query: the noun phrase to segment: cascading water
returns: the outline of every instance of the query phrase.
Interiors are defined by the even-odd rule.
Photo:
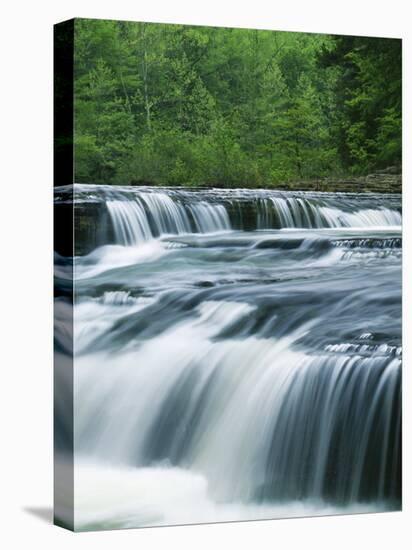
[[[85,205],[98,203],[107,209],[115,238],[83,256],[75,257],[74,370],[75,481],[76,527],[80,529],[235,520],[399,509],[401,498],[401,234],[400,198],[395,196],[300,193],[283,193],[266,190],[195,190],[93,186],[76,186],[76,201]],[[70,422],[70,412],[62,401],[57,408],[61,452],[68,446],[64,426]],[[65,286],[64,258],[57,258],[56,283]],[[66,354],[67,334],[57,331],[59,353]],[[58,298],[58,308],[65,309],[65,298]]]
[[[213,204],[203,201],[195,202],[187,207],[179,202],[175,201],[165,193],[152,192],[154,193],[141,193],[133,200],[127,198],[108,200],[107,205],[112,221],[117,242],[126,245],[137,244],[160,235],[175,234],[182,234],[194,232],[204,233],[231,229],[228,215],[223,205]]]
[[[114,235],[112,241],[94,242],[96,246],[106,244],[136,245],[166,235],[181,235],[195,233],[215,233],[232,230],[315,229],[346,228],[380,228],[397,227],[401,226],[400,195],[385,195],[301,192],[288,192],[240,189],[232,190],[203,189],[191,190],[176,188],[143,188],[88,185],[79,185],[75,187],[75,202],[78,207],[84,207],[81,216],[86,215],[89,205],[101,204],[108,212]],[[56,201],[64,203],[66,199],[64,186],[56,194]],[[94,226],[94,231],[107,221],[96,218],[89,222]],[[77,240],[83,236],[78,232]]]

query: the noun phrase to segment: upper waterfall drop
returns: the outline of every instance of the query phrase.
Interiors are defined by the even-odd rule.
[[[125,245],[136,245],[149,239],[168,234],[175,235],[191,233],[212,233],[232,229],[228,214],[224,206],[220,204],[211,204],[205,201],[194,202],[193,204],[185,204],[174,200],[164,192],[156,192],[148,193],[144,192],[129,200],[109,199],[106,204],[112,221],[117,243]]]
[[[146,241],[166,235],[207,234],[233,230],[306,229],[367,228],[398,228],[402,223],[400,195],[360,194],[282,191],[263,189],[195,189],[164,187],[145,187],[94,185],[75,184],[76,203],[86,206],[91,203],[99,203],[108,214],[113,233],[113,240],[99,241],[98,245],[112,242],[126,246],[136,246]],[[94,222],[99,227],[99,219]]]
[[[136,201],[117,200],[108,200],[106,204],[112,221],[117,242],[126,245],[132,245],[152,238],[152,233],[145,211],[140,202]]]

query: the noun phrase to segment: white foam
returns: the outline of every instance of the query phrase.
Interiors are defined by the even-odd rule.
[[[99,463],[91,461],[76,460],[75,467],[75,530],[140,527],[147,526],[189,524],[211,522],[268,519],[355,513],[376,512],[385,510],[381,504],[371,503],[367,505],[356,504],[346,507],[331,506],[322,501],[299,501],[284,503],[253,504],[242,502],[227,503],[214,501],[209,494],[207,480],[201,474],[178,468],[162,466],[147,468],[114,467],[108,463]]]
[[[75,275],[75,279],[79,280],[94,277],[106,271],[122,267],[154,261],[168,253],[163,243],[158,240],[153,240],[137,246],[107,245],[98,248],[86,256],[76,258],[74,263]]]

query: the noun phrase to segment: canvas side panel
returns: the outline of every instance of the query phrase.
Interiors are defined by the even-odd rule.
[[[73,530],[74,526],[74,482],[73,429],[73,249],[74,245],[73,230],[73,76],[74,49],[74,20],[55,25],[54,30],[54,213],[54,440],[54,524]]]

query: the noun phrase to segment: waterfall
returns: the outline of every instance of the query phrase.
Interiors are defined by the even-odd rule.
[[[82,359],[79,363],[76,399],[81,403],[88,395],[88,408],[76,411],[77,452],[102,458],[111,463],[121,462],[131,466],[164,463],[203,473],[207,477],[210,491],[218,500],[229,501],[324,499],[343,504],[374,500],[397,500],[400,475],[400,372],[401,360],[389,348],[369,349],[364,345],[357,348],[330,348],[315,355],[293,350],[293,344],[309,327],[274,341],[252,337],[239,341],[227,339],[213,343],[213,337],[236,321],[251,314],[254,308],[246,304],[232,302],[204,302],[197,308],[199,318],[173,327],[155,341],[144,344],[136,355],[129,353],[120,356],[115,370],[111,364],[104,364],[105,382],[97,389],[94,384],[103,363]],[[113,419],[112,412],[121,401],[123,413]],[[99,417],[99,422],[90,433],[90,420]],[[138,358],[140,368],[132,367]]]
[[[204,201],[193,204],[190,206],[190,210],[195,223],[196,229],[199,233],[211,233],[215,231],[231,230],[231,226],[228,214],[225,207],[223,205],[215,204],[210,204]]]
[[[382,207],[376,208],[359,208],[353,212],[346,212],[339,208],[328,206],[324,206],[320,203],[309,199],[298,197],[290,197],[286,199],[281,197],[272,197],[258,202],[258,228],[262,229],[277,228],[325,228],[399,226],[402,222],[401,214],[397,211]]]
[[[109,189],[104,186],[92,186],[102,192],[113,226],[116,242],[125,245],[138,244],[163,235],[181,235],[193,233],[207,234],[238,229],[246,229],[245,222],[249,229],[267,230],[272,229],[295,229],[399,227],[402,222],[399,200],[392,205],[383,204],[381,196],[376,195],[342,196],[319,193],[308,193],[250,190],[239,190],[233,197],[224,191],[219,194],[216,190],[189,191],[180,189],[164,188],[146,188],[126,191]],[[76,186],[79,201],[85,193],[84,186]]]
[[[402,234],[399,196],[283,192],[272,190],[236,190],[76,186],[77,237],[90,243],[91,251],[74,257],[75,289],[73,313],[74,347],[74,411],[64,399],[56,405],[57,447],[62,454],[70,451],[69,425],[74,420],[76,528],[156,525],[389,510],[400,509],[402,496],[401,405],[402,350],[401,296]],[[70,362],[70,327],[64,321],[72,307],[65,294],[70,282],[69,258],[56,254],[56,286],[62,290],[56,301],[56,355]],[[105,223],[105,241],[93,241],[93,222]],[[64,370],[58,373],[62,385],[69,382]]]
[[[360,210],[353,213],[343,212],[335,208],[322,207],[320,210],[320,214],[325,221],[325,225],[321,225],[316,227],[373,227],[396,226],[400,226],[402,222],[401,214],[395,210],[390,210],[386,208],[376,209],[377,210],[370,209]]]
[[[149,239],[153,237],[146,214],[143,207],[140,202],[135,201],[113,200],[108,200],[107,205],[113,224],[117,242],[126,245],[136,244]]]
[[[210,204],[204,200],[187,205],[174,201],[168,194],[155,192],[151,193],[141,192],[134,200],[126,200],[112,199],[107,201],[107,207],[113,223],[116,238],[116,242],[126,245],[137,244],[161,235],[176,235],[194,232],[207,233],[229,230],[231,227],[228,214],[224,206],[220,204]]]

